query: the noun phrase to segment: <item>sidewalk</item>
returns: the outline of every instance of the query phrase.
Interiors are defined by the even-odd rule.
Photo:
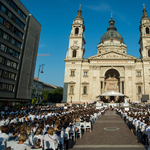
[[[85,133],[82,138],[77,140],[75,145],[74,145],[73,149],[80,150],[80,149],[85,150],[85,149],[104,150],[102,149],[107,150],[111,149],[116,150],[127,150],[125,149],[132,150],[145,150],[146,148],[141,143],[137,143],[137,139],[135,135],[132,133],[131,133],[129,129],[120,116],[116,114],[115,109],[114,111],[110,111],[108,110],[107,112],[94,123],[92,132],[91,133],[89,132]],[[109,130],[106,130],[107,127],[109,127]]]

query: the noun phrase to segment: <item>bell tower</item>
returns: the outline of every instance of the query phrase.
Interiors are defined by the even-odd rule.
[[[81,13],[82,13],[81,9],[81,5],[80,5],[77,16],[76,17],[73,22],[72,27],[71,33],[69,37],[69,46],[68,51],[66,57],[66,59],[83,59],[84,57],[85,50],[84,46],[86,43],[84,38],[84,34],[85,28],[83,18]]]
[[[140,51],[139,49],[140,53],[140,57],[141,59],[150,58],[150,19],[147,15],[144,3],[143,5],[143,9],[142,13],[143,11],[143,15],[141,19],[141,20],[140,24],[141,23],[139,27],[140,33],[140,38],[139,42],[140,46]]]

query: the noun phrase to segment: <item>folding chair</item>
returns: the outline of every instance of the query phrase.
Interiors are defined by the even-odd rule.
[[[90,129],[90,133],[91,131],[91,122],[86,122],[86,129]]]
[[[83,131],[86,132],[86,122],[84,121],[85,122],[80,122],[80,128],[85,130]]]
[[[53,141],[44,141],[44,150],[49,149],[51,149],[56,150],[55,146],[55,142]]]

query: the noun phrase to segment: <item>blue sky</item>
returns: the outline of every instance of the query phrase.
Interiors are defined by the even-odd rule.
[[[145,3],[145,7],[147,11],[148,16],[150,17],[150,0],[74,0],[42,0],[20,0],[29,11],[38,21],[42,25],[39,46],[38,50],[38,54],[50,54],[50,57],[46,57],[38,56],[37,59],[35,71],[35,77],[37,77],[39,65],[41,64],[45,64],[43,69],[44,73],[39,75],[39,79],[45,83],[63,87],[64,79],[65,64],[64,60],[68,49],[69,41],[68,37],[71,31],[71,25],[77,14],[78,9],[80,4],[81,4],[82,15],[84,19],[85,31],[85,39],[86,43],[85,48],[85,59],[91,56],[97,54],[97,46],[103,34],[107,31],[108,23],[111,17],[111,12],[116,25],[117,31],[121,34],[124,39],[124,42],[127,46],[127,54],[134,56],[139,58],[139,43],[138,45],[140,35],[139,28],[141,17],[142,17],[143,3]]]

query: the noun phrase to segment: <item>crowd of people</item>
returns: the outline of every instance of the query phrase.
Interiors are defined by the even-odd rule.
[[[136,106],[138,107],[133,107],[129,109],[127,108],[116,108],[116,112],[123,118],[125,122],[128,126],[131,131],[131,132],[137,136],[137,141],[138,143],[149,144],[150,146],[150,109],[149,107],[145,107],[139,106],[141,107]]]
[[[75,104],[74,107],[54,107],[52,108],[48,106],[29,107],[25,107],[15,110],[9,109],[4,111],[0,111],[0,139],[1,149],[3,148],[7,150],[11,149],[12,143],[14,144],[13,146],[14,150],[28,150],[34,148],[34,149],[39,148],[43,148],[45,144],[43,143],[47,142],[54,143],[55,149],[65,149],[69,148],[71,141],[73,142],[84,133],[90,131],[87,127],[80,125],[84,122],[90,122],[89,128],[91,128],[97,117],[104,113],[107,108],[96,109],[92,107],[88,107],[84,106],[77,107]]]

